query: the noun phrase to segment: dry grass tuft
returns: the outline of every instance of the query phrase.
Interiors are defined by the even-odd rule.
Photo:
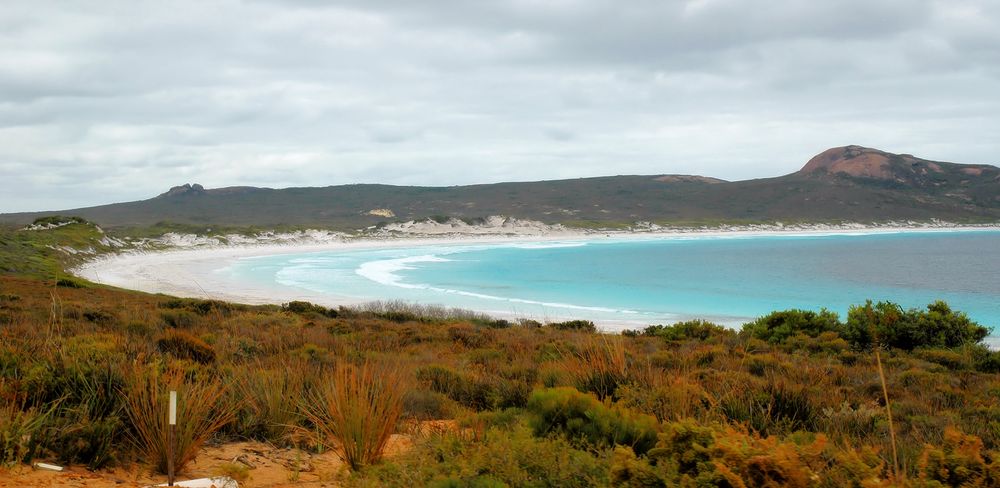
[[[202,446],[214,433],[233,419],[235,411],[234,405],[225,399],[223,386],[217,381],[185,381],[183,374],[177,370],[161,373],[141,370],[122,393],[126,412],[131,425],[130,435],[138,454],[158,472],[165,473],[167,469],[168,449],[168,395],[170,390],[178,390],[178,405],[175,447],[173,459],[175,469],[178,473],[194,458]]]
[[[339,455],[354,470],[379,462],[387,442],[393,433],[403,410],[404,385],[403,376],[398,368],[380,365],[366,359],[361,365],[342,364],[335,368],[331,376],[321,385],[307,396],[303,409],[307,418],[315,425],[323,442],[329,445],[335,442],[340,445]]]

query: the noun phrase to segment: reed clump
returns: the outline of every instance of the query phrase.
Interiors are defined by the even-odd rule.
[[[210,437],[234,418],[235,406],[225,398],[223,385],[215,379],[189,379],[179,370],[158,371],[154,369],[137,370],[129,384],[122,392],[125,409],[131,428],[129,435],[133,445],[143,460],[159,473],[166,473],[168,462],[168,393],[172,390],[178,392],[177,423],[175,430],[173,463],[176,471],[181,471],[198,453],[201,448]]]
[[[403,376],[398,367],[366,360],[358,364],[339,364],[321,380],[320,384],[306,396],[302,409],[307,419],[315,426],[321,442],[334,449],[354,471],[381,461],[387,442],[394,431],[403,410],[404,387]]]

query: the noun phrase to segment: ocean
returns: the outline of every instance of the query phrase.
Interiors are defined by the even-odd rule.
[[[220,271],[233,279],[318,293],[342,300],[399,300],[471,309],[503,315],[549,320],[579,318],[625,326],[668,323],[697,317],[735,326],[774,310],[828,308],[845,318],[849,307],[869,299],[893,301],[909,309],[943,299],[981,324],[997,328],[993,341],[1000,332],[1000,230],[809,235],[754,235],[661,237],[477,244],[457,244],[247,257]]]

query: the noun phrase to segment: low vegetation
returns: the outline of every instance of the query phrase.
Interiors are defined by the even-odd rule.
[[[586,320],[553,324],[498,320],[468,311],[386,302],[364,307],[331,309],[299,301],[280,306],[250,306],[121,291],[79,281],[59,287],[60,274],[44,272],[0,273],[0,462],[7,467],[41,458],[94,469],[137,464],[162,473],[166,466],[166,395],[174,389],[181,397],[174,464],[182,471],[206,442],[253,439],[287,447],[338,452],[351,468],[338,481],[356,486],[911,486],[1000,486],[1000,355],[980,342],[990,331],[940,301],[911,311],[888,302],[857,304],[844,319],[829,311],[778,310],[735,331],[704,321],[657,325],[619,335],[598,334]],[[410,450],[387,457],[385,445],[392,434],[414,431],[414,425],[445,426],[414,435]],[[91,232],[77,221],[45,232]],[[242,477],[253,475],[236,465],[228,470]],[[0,252],[5,264],[17,260]]]
[[[256,439],[279,445],[337,450],[353,469],[343,482],[361,485],[514,486],[532,483],[553,486],[995,486],[1000,465],[1000,354],[978,344],[986,330],[938,302],[922,310],[902,310],[890,304],[860,304],[843,321],[830,312],[779,311],[735,331],[702,321],[656,326],[618,336],[596,334],[587,327],[548,326],[529,322],[500,325],[467,312],[383,304],[360,310],[331,310],[304,303],[258,307],[121,292],[97,286],[64,288],[36,278],[4,276],[0,288],[0,447],[7,466],[42,457],[95,469],[139,462],[159,472],[165,468],[166,391],[174,388],[182,395],[176,464],[181,470],[207,440]],[[418,437],[408,454],[384,459],[386,440],[410,421],[456,421],[458,426]],[[873,349],[880,349],[893,423],[891,428]],[[901,472],[895,475],[890,428],[894,429]],[[933,334],[914,335],[914,324],[932,327]]]

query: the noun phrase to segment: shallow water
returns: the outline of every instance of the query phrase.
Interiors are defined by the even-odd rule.
[[[640,323],[660,323],[699,316],[734,325],[767,312],[786,308],[829,309],[845,316],[849,306],[869,299],[894,301],[906,307],[921,307],[941,298],[986,326],[1000,326],[1000,230],[943,232],[805,236],[744,236],[664,238],[473,245],[424,246],[405,249],[359,250],[242,258],[224,272],[233,278],[296,288],[354,300],[398,299],[540,318],[573,317]]]

